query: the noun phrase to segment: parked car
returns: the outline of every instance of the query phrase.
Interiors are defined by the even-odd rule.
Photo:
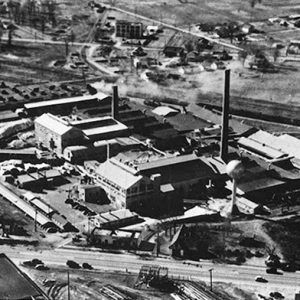
[[[278,272],[277,268],[268,268],[266,271],[266,273],[271,274],[281,275],[284,273]]]
[[[93,268],[90,264],[86,263],[83,263],[82,266],[83,270],[84,269],[92,270]]]
[[[270,297],[272,297],[276,299],[284,299],[285,297],[279,292],[271,292],[270,295]]]
[[[68,267],[75,269],[80,269],[81,268],[79,264],[77,262],[70,260],[69,259],[66,263]]]
[[[268,281],[268,280],[261,276],[257,276],[255,279],[255,281],[265,283],[269,282]]]
[[[49,270],[49,267],[48,267],[43,264],[39,264],[35,266],[35,269],[42,271],[46,271]]]

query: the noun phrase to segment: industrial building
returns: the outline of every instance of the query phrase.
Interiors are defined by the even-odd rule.
[[[88,202],[90,203],[103,204],[107,198],[105,192],[100,185],[81,185],[79,186],[78,187],[78,197],[80,201]]]
[[[84,138],[82,131],[70,125],[66,122],[59,118],[49,113],[47,113],[35,119],[34,123],[35,125],[35,134],[37,143],[40,148],[44,147],[51,150],[59,156],[63,153],[63,149],[68,146],[81,144],[83,142]]]
[[[127,126],[123,124],[109,116],[104,116],[106,117],[101,117],[86,119],[78,121],[71,121],[69,124],[75,128],[81,130],[84,135],[91,141],[95,141],[99,140],[110,139],[117,137],[127,136],[129,135],[129,131]]]
[[[170,209],[176,208],[182,198],[186,196],[194,184],[204,188],[211,181],[222,179],[223,175],[217,172],[209,162],[194,155],[187,155],[171,157],[156,157],[153,159],[146,155],[144,157],[142,152],[129,152],[127,153],[122,153],[115,157],[108,160],[102,164],[85,164],[86,168],[95,175],[100,184],[107,193],[108,196],[117,207],[127,208],[141,212],[153,212],[159,205],[166,206]]]
[[[141,39],[143,36],[143,31],[144,31],[143,27],[143,23],[139,22],[130,22],[126,20],[117,20],[116,25],[116,36],[119,37],[127,38],[132,39]]]
[[[126,151],[132,149],[138,149],[142,146],[141,142],[131,137],[119,137],[117,138],[99,141],[97,141],[91,144],[85,145],[79,145],[66,147],[63,152],[64,159],[72,163],[76,163],[81,164],[85,161],[92,160],[96,160],[102,162],[106,160],[108,156],[113,156],[117,155],[120,151]]]
[[[83,108],[86,109],[90,107],[94,107],[98,106],[100,101],[104,101],[110,97],[105,94],[99,92],[94,95],[88,95],[66,98],[37,102],[28,103],[24,105],[26,113],[30,116],[39,116],[45,113],[59,114],[63,115],[67,115],[71,113],[74,108],[79,109]]]

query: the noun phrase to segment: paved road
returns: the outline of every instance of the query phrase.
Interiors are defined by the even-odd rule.
[[[181,261],[171,260],[173,259],[155,258],[152,260],[145,260],[129,254],[115,254],[107,253],[65,249],[47,250],[40,252],[26,250],[26,248],[17,247],[13,248],[3,246],[1,251],[7,254],[11,259],[17,263],[35,258],[41,259],[49,265],[65,265],[67,260],[74,260],[79,263],[88,262],[96,269],[114,271],[125,271],[125,269],[133,273],[137,273],[142,265],[149,264],[154,264],[163,266],[169,268],[169,274],[178,278],[209,281],[209,269],[213,268],[213,281],[231,282],[237,284],[256,286],[260,286],[263,284],[255,282],[255,277],[260,275],[268,279],[269,283],[265,284],[270,287],[279,288],[277,287],[288,288],[299,288],[300,278],[300,273],[284,273],[284,275],[274,275],[265,273],[265,268],[253,266],[239,266],[218,264],[214,264],[210,262],[200,262],[198,268],[193,261],[192,265],[185,264]]]
[[[131,12],[114,6],[111,6],[107,4],[102,4],[102,5],[107,7],[108,9],[115,10],[128,15],[154,23],[159,24],[167,28],[168,28],[187,34],[195,36],[200,38],[204,38],[214,43],[239,51],[244,51],[244,49],[228,43],[218,40],[212,38],[205,34],[201,33],[192,32],[186,29],[181,28],[158,20],[146,17],[142,15]]]

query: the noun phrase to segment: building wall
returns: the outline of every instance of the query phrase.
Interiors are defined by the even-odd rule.
[[[116,36],[118,37],[133,38],[137,39],[142,38],[143,34],[143,25],[142,23],[138,23],[124,22],[117,21],[116,26]]]
[[[82,135],[80,131],[75,130],[71,130],[62,135],[60,135],[49,129],[50,128],[45,127],[38,123],[35,123],[35,133],[36,139],[38,144],[42,144],[45,147],[49,149],[54,151],[58,156],[62,156],[64,148],[68,146],[81,144],[82,142]]]
[[[43,126],[38,123],[35,123],[35,133],[36,139],[38,144],[42,144],[45,148],[51,149],[52,145],[51,145],[52,143],[55,147],[53,150],[55,153],[60,154],[62,153],[62,137],[47,128]]]
[[[95,203],[100,201],[101,199],[103,189],[99,186],[91,186],[89,187],[79,187],[78,192],[79,190],[79,199],[86,202]]]

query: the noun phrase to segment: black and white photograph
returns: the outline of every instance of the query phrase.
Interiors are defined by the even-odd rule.
[[[300,300],[300,0],[0,0],[0,300]]]

